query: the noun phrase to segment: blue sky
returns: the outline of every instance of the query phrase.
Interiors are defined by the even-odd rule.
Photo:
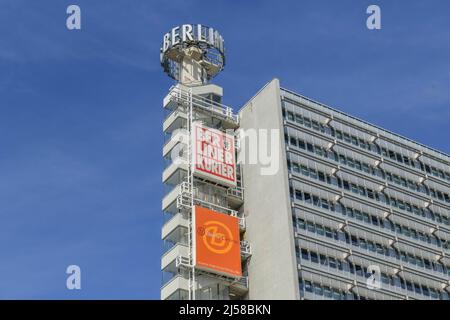
[[[162,99],[172,83],[159,66],[159,51],[162,35],[176,25],[184,23],[200,23],[217,28],[226,40],[227,66],[214,82],[224,87],[225,103],[237,109],[263,85],[275,77],[280,78],[282,86],[448,153],[450,149],[450,28],[448,21],[450,1],[199,1],[97,0],[49,1],[0,0],[0,298],[48,299],[158,299],[160,283],[162,168]],[[68,291],[65,286],[65,268],[71,264],[80,265],[82,272],[82,291]],[[379,4],[382,11],[382,31],[370,31],[365,27],[366,7],[371,4]],[[65,26],[66,9],[69,4],[78,4],[82,11],[82,31],[68,31]]]

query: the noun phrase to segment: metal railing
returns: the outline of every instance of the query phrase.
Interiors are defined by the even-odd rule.
[[[239,120],[238,115],[233,113],[233,109],[232,108],[219,103],[196,94],[191,94],[193,107],[197,107],[202,109],[206,111],[212,112],[218,116],[226,118],[228,120],[238,124]],[[189,92],[177,86],[173,86],[170,90],[169,94],[171,101],[182,104],[186,104],[190,103]]]

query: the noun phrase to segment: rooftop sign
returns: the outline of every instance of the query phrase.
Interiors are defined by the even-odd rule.
[[[223,70],[225,63],[225,58],[224,39],[217,30],[200,24],[185,24],[175,27],[163,36],[162,45],[160,49],[160,62],[165,72],[174,79],[181,81],[181,74],[182,70],[190,69],[189,65],[193,64],[201,70],[201,81],[206,82]]]

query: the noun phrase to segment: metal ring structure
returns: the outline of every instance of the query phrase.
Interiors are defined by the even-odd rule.
[[[202,71],[202,81],[206,83],[216,76],[219,72],[223,70],[225,65],[224,42],[222,37],[217,31],[212,28],[198,24],[199,25],[183,25],[175,27],[168,33],[164,34],[163,43],[160,52],[160,61],[164,71],[173,79],[180,81],[180,70],[182,61],[187,57],[197,61],[201,67]]]

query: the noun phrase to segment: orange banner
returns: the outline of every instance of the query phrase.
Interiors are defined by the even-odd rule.
[[[196,267],[226,275],[235,276],[242,276],[240,252],[240,244],[238,218],[234,217],[201,207],[195,206],[195,257]]]

